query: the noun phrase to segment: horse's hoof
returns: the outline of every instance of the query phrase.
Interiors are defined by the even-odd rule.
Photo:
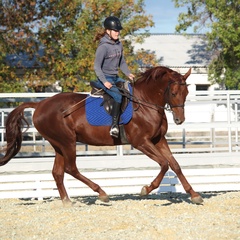
[[[143,197],[148,195],[147,188],[147,186],[144,186],[141,191],[140,196]]]
[[[109,202],[109,198],[106,194],[105,196],[99,196],[99,200],[106,203],[107,202]]]
[[[69,207],[73,206],[73,203],[69,200],[67,201],[62,201],[63,203],[64,208],[65,207]]]
[[[203,202],[203,200],[201,196],[196,196],[198,197],[194,197],[191,199],[192,203],[197,204],[202,204]]]

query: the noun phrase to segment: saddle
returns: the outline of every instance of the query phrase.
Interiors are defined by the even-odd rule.
[[[91,80],[90,85],[92,88],[91,92],[91,96],[102,97],[103,99],[101,106],[103,106],[106,112],[111,115],[112,110],[113,106],[114,100],[110,95],[106,93],[96,81],[92,81]],[[130,96],[131,96],[128,85],[128,82],[118,82],[116,85],[122,94],[123,97],[122,100],[120,111],[123,112],[124,112],[129,102]]]

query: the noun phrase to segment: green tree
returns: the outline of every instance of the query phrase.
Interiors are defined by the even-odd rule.
[[[29,86],[39,84],[46,84],[49,82],[54,81],[56,76],[54,70],[55,64],[61,57],[59,53],[59,42],[62,38],[67,30],[72,28],[76,22],[78,14],[81,10],[81,4],[76,0],[69,1],[65,0],[0,0],[0,30],[1,34],[0,41],[1,45],[0,62],[1,66],[0,87],[6,86],[1,91],[8,89],[12,91],[20,90],[19,86],[24,86],[27,81]],[[11,64],[12,58],[10,62],[6,62],[6,56],[12,56],[17,56],[18,61],[13,67]],[[32,65],[31,68],[25,66],[26,60],[31,61]],[[47,82],[45,83],[39,83],[41,79]],[[18,69],[18,74],[16,74]]]
[[[93,69],[94,56],[97,44],[94,40],[96,33],[102,30],[102,23],[107,16],[112,15],[119,17],[124,28],[121,32],[121,38],[123,42],[126,60],[132,71],[137,71],[137,63],[132,44],[133,40],[132,36],[137,31],[153,25],[152,17],[146,14],[144,8],[144,0],[78,0],[74,0],[70,1],[66,0],[2,0],[0,3],[0,34],[0,89],[14,91],[18,90],[22,80],[24,84],[27,82],[28,86],[47,85],[59,80],[65,91],[86,91],[86,82],[96,78]],[[10,66],[6,61],[6,56],[11,54],[18,55],[20,60],[22,56],[36,62],[31,68],[25,68],[24,61],[18,61],[18,70],[23,67],[21,78],[16,73],[16,69]],[[145,34],[137,36],[137,41],[141,41]]]
[[[206,35],[208,42],[209,48],[212,52],[214,57],[209,67],[209,78],[213,83],[216,82],[228,89],[240,89],[240,41],[239,43],[240,35],[240,5],[239,1],[233,0],[208,0],[204,1],[194,0],[173,0],[176,7],[188,6],[188,12],[179,14],[179,23],[176,27],[176,31],[179,32],[185,31],[189,26],[194,26],[194,31],[197,32],[203,29],[203,28],[207,30]]]

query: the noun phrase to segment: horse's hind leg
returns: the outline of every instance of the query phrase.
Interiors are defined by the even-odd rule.
[[[103,191],[99,185],[93,182],[89,179],[83,175],[78,171],[77,167],[73,165],[68,165],[67,163],[67,166],[65,168],[65,172],[71,175],[75,178],[79,180],[88,186],[94,191],[99,193],[99,199],[104,202],[108,202],[109,200],[109,198],[107,194]]]
[[[64,160],[63,156],[56,152],[56,154],[53,168],[52,173],[53,176],[55,180],[60,196],[61,199],[64,205],[71,203],[70,199],[69,198],[66,190],[64,184],[63,179],[64,181]]]
[[[71,149],[71,147],[66,147],[64,150],[64,171],[69,174],[75,178],[79,180],[91,188],[91,189],[99,194],[99,199],[104,202],[108,202],[109,200],[109,198],[107,194],[102,189],[99,185],[95,183],[80,173],[76,165],[76,149]]]

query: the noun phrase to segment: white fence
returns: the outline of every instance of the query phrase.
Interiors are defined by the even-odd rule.
[[[168,142],[176,158],[182,167],[185,175],[196,191],[213,191],[240,190],[240,150],[239,146],[240,116],[240,91],[220,91],[212,92],[203,91],[192,93],[188,96],[185,109],[186,120],[184,124],[178,126],[173,123],[171,113],[167,113],[169,128],[167,135]],[[115,148],[101,149],[79,144],[77,161],[79,169],[87,176],[104,188],[108,194],[139,193],[142,186],[150,183],[158,173],[158,166],[151,160],[141,154],[130,146],[119,146]],[[31,126],[24,138],[22,152],[5,166],[0,167],[0,198],[38,198],[59,196],[54,182],[50,172],[52,167],[54,153],[50,150],[48,142],[39,136],[35,128]],[[50,93],[35,94],[0,94],[0,104],[8,106],[9,103],[40,100],[54,94]],[[169,192],[183,192],[182,187],[175,175],[170,170],[159,188],[154,193]],[[78,181],[67,175],[65,181],[70,196],[95,195],[92,191]],[[4,122],[11,108],[0,106],[1,115],[0,126],[1,146],[5,145],[4,136]],[[28,109],[28,119],[31,120],[32,110]]]
[[[109,195],[118,194],[138,194],[143,186],[150,184],[159,172],[159,167],[155,162],[142,155],[130,156],[113,156],[77,157],[77,164],[82,174],[83,174],[101,186]],[[206,153],[203,158],[202,154],[176,154],[175,156],[181,166],[183,172],[194,189],[196,191],[202,192],[207,191],[240,191],[240,166],[238,153]],[[4,166],[0,168],[0,198],[33,198],[42,199],[48,197],[59,197],[56,185],[50,172],[53,164],[53,158],[36,158],[32,159],[26,158],[21,159],[14,159]],[[64,180],[68,192],[71,197],[79,196],[96,195],[92,190],[79,181],[66,174]],[[165,176],[159,188],[154,191],[155,195],[164,192],[184,192],[182,185],[170,169]]]

